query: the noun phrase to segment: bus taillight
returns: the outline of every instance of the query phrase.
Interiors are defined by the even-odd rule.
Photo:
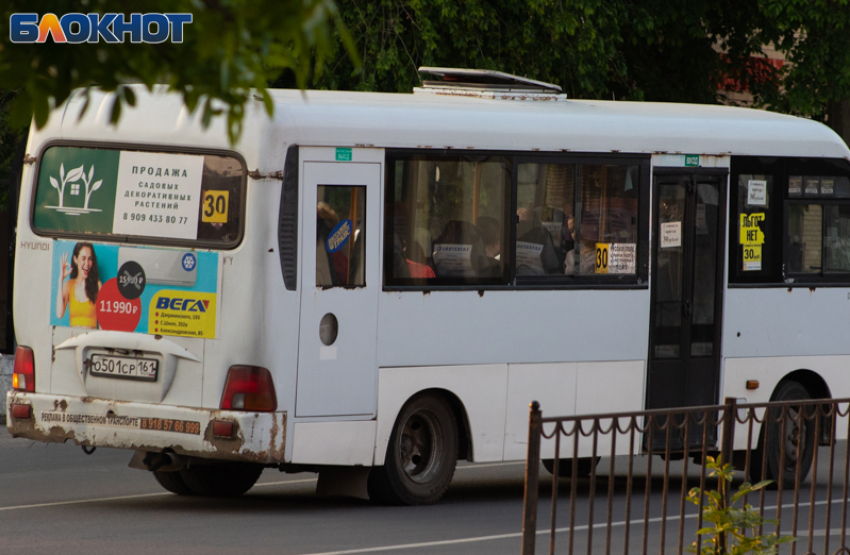
[[[16,350],[12,380],[13,389],[20,391],[35,392],[34,366],[34,358],[32,349],[22,346],[18,346]]]
[[[232,366],[229,371],[220,407],[222,409],[271,412],[277,409],[277,401],[273,382],[269,371],[265,368],[250,366]]]

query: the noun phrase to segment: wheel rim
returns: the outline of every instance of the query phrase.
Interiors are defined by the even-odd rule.
[[[442,436],[439,432],[440,428],[435,415],[429,411],[420,410],[409,415],[402,426],[399,444],[399,455],[398,460],[405,475],[411,480],[418,483],[427,483],[439,470],[440,463],[438,455],[442,450]]]
[[[806,436],[806,427],[802,420],[803,416],[800,411],[790,408],[788,408],[788,417],[785,426],[784,448],[785,448],[786,469],[792,469],[796,467],[797,462],[798,444],[805,446]]]

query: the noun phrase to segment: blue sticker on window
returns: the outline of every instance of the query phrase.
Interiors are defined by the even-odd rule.
[[[326,242],[326,248],[329,253],[334,253],[341,249],[347,242],[350,237],[352,230],[352,222],[348,219],[340,221],[332,230]]]

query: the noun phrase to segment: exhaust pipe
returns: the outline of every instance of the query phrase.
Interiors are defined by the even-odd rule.
[[[178,471],[187,466],[188,459],[169,451],[157,452],[136,451],[129,464],[131,468],[150,471]]]

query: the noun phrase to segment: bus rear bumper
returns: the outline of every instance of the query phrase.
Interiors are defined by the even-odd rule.
[[[70,440],[79,445],[118,448],[156,452],[170,450],[180,455],[268,464],[284,462],[286,412],[267,413],[202,409],[82,397],[64,396],[10,391],[7,395],[7,425],[10,435],[38,441],[65,443]],[[213,422],[228,422],[233,424],[233,437],[218,437],[213,434]],[[13,418],[13,405],[30,405],[29,418]]]

